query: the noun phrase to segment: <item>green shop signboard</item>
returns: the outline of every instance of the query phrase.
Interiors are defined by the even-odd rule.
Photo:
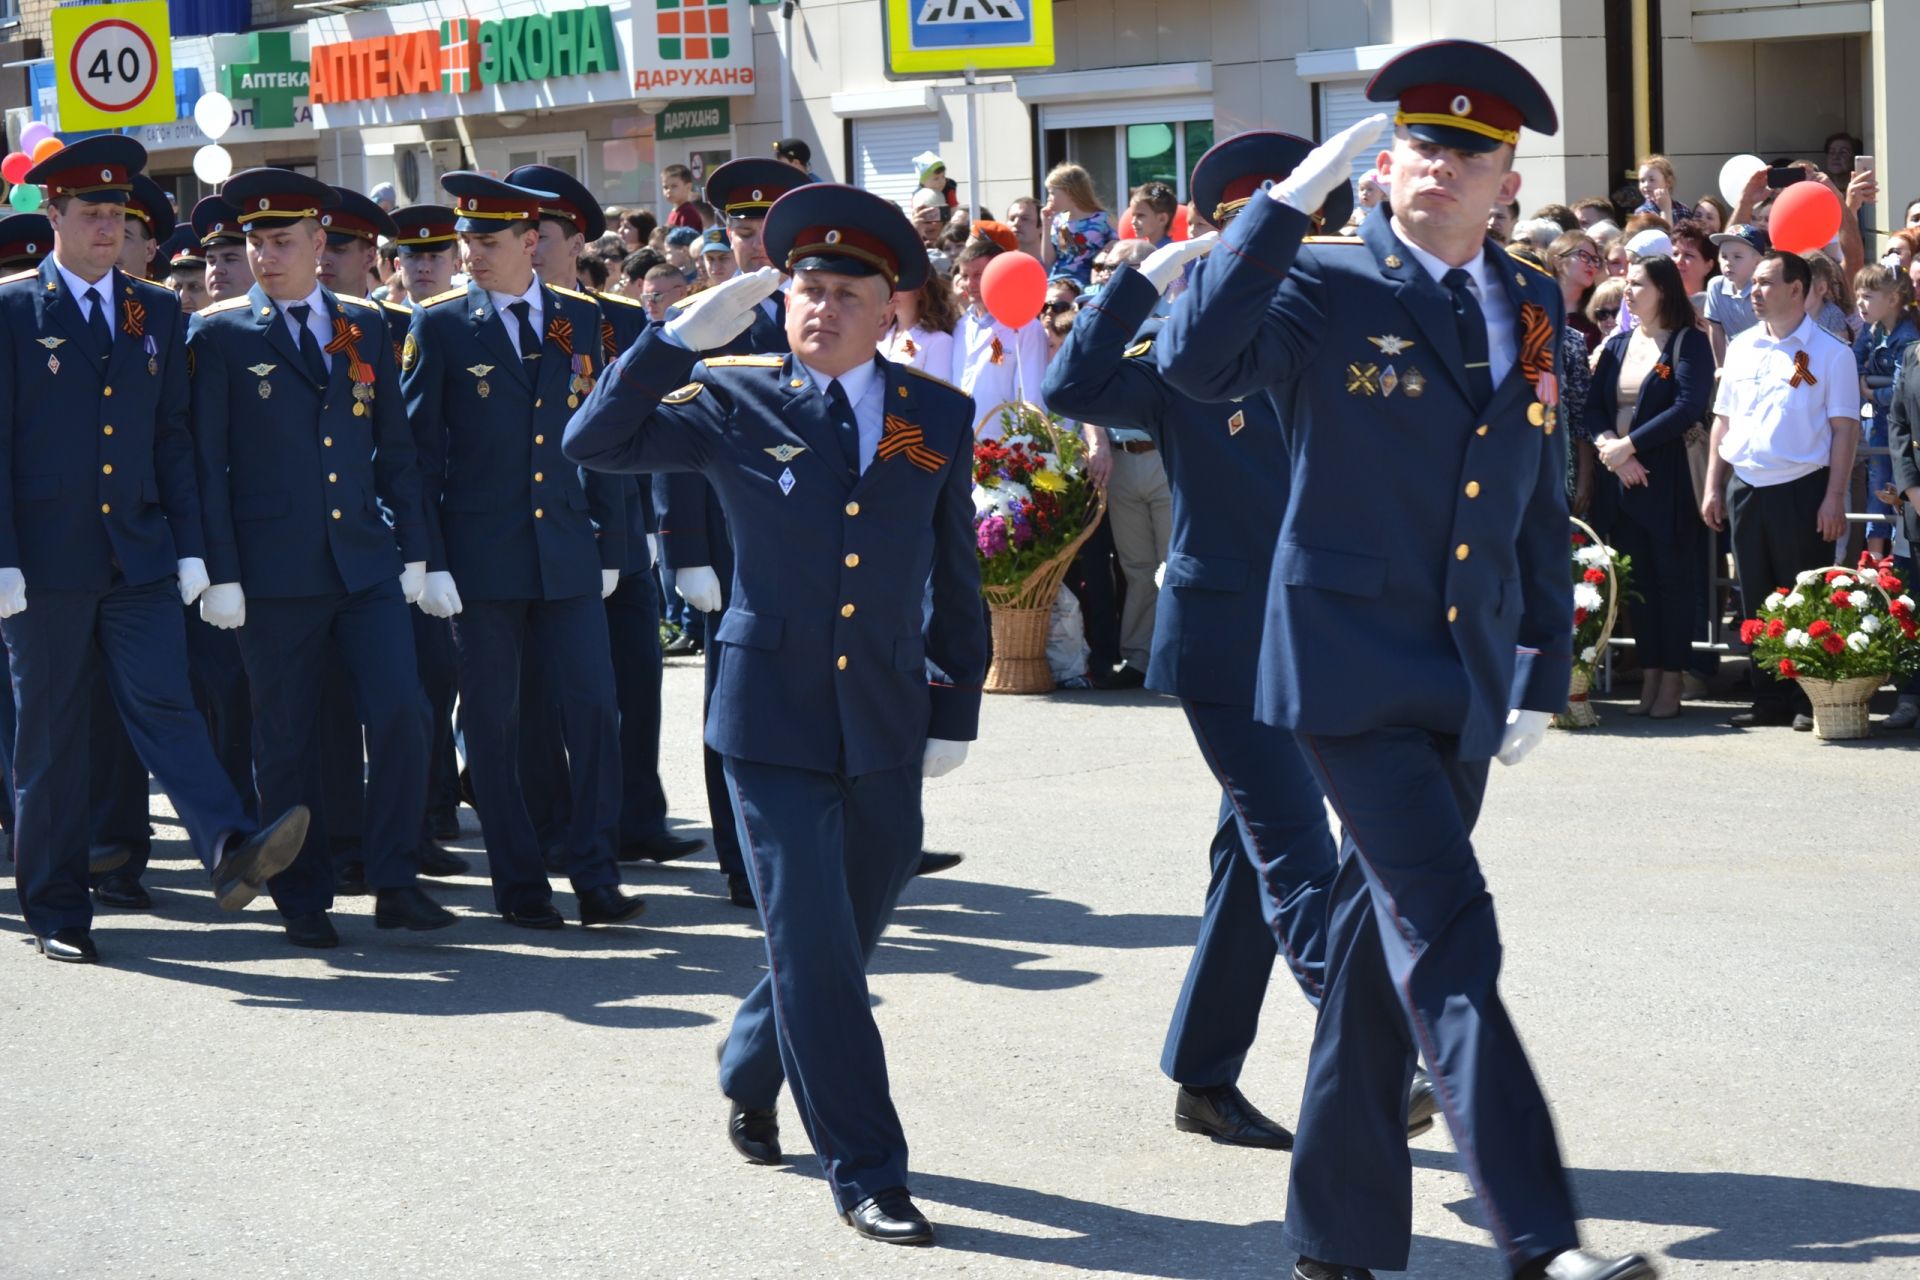
[[[656,137],[661,140],[689,139],[727,135],[731,129],[730,104],[724,97],[673,103],[658,116]]]

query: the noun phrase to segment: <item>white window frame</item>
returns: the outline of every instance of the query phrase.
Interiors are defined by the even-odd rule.
[[[1126,103],[1080,103],[1044,104],[1039,108],[1042,143],[1050,130],[1111,127],[1114,135],[1115,171],[1123,185],[1128,168],[1126,128],[1133,125],[1160,124],[1172,126],[1175,143],[1176,198],[1184,203],[1188,197],[1186,187],[1192,161],[1187,155],[1184,123],[1203,121],[1217,125],[1211,94],[1150,97]],[[1123,202],[1129,192],[1121,189],[1115,197]]]

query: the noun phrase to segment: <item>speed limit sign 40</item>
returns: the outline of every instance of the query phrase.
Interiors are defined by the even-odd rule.
[[[170,38],[166,0],[138,0],[134,3],[61,7],[52,11],[60,126],[64,130],[117,127],[150,123],[170,123],[177,115],[171,81]]]

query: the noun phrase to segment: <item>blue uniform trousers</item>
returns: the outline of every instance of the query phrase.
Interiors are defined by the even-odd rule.
[[[1165,1042],[1160,1067],[1171,1079],[1190,1088],[1234,1084],[1254,1039],[1274,958],[1283,952],[1290,972],[1310,1002],[1318,1005],[1324,979],[1327,905],[1337,868],[1337,856],[1320,791],[1291,732],[1255,721],[1249,708],[1184,699],[1182,703],[1205,760],[1222,787],[1220,825],[1211,847],[1212,872],[1199,937]]]
[[[31,596],[29,609],[0,623],[8,647],[16,714],[14,769],[16,874],[23,912],[31,932],[43,936],[65,927],[90,928],[92,913],[88,884],[88,790],[92,769],[90,702],[96,666],[105,661],[110,688],[138,755],[171,798],[199,859],[211,870],[231,836],[249,834],[255,827],[213,753],[203,720],[193,705],[187,672],[185,632],[177,588],[171,577],[140,586],[117,585],[103,592],[39,589]]]
[[[106,675],[106,665],[97,648],[91,707],[93,764],[89,781],[89,846],[123,846],[133,853],[132,861],[118,870],[138,874],[146,868],[151,848],[148,773],[134,749],[111,692]]]
[[[256,814],[257,804],[252,759],[252,726],[251,697],[235,631],[217,628],[201,620],[196,604],[184,610],[190,679],[195,701],[206,721],[217,758],[252,815]]]
[[[727,776],[766,939],[769,969],[738,1009],[719,1067],[722,1092],[748,1108],[773,1107],[784,1076],[838,1206],[843,1210],[882,1190],[907,1184],[907,1144],[890,1096],[883,1045],[870,1005],[865,969],[901,893],[919,863],[922,837],[921,762],[855,777],[727,758]]]
[[[703,765],[713,846],[720,870],[727,875],[747,874],[726,774],[726,760],[721,754],[705,744],[703,739]],[[710,644],[704,649],[703,726],[710,709],[719,674],[719,646]],[[709,629],[717,629],[719,619],[724,616],[724,608],[707,619],[712,625]]]
[[[324,660],[326,673],[316,728],[317,746],[312,758],[318,769],[318,791],[310,792],[319,796],[305,846],[321,861],[339,865],[365,862],[367,790],[366,751],[362,724],[354,706],[353,680],[345,656],[337,646],[329,646]]]
[[[0,698],[0,825],[11,835],[15,829],[13,760],[15,749],[15,712],[11,691],[11,662],[4,645],[0,643],[0,669],[5,671],[9,694]]]
[[[1502,954],[1491,901],[1470,841],[1486,783],[1487,761],[1461,761],[1456,739],[1417,728],[1384,728],[1350,736],[1300,735],[1301,747],[1344,827],[1343,858],[1330,909],[1326,988],[1310,1057],[1294,1150],[1285,1228],[1288,1246],[1317,1259],[1383,1270],[1405,1269],[1411,1228],[1410,1160],[1406,1138],[1407,1095],[1417,1052],[1429,1067],[1455,1144],[1497,1243],[1511,1268],[1577,1243],[1574,1210],[1549,1111],[1495,987]]]
[[[431,715],[428,786],[426,801],[428,814],[455,815],[460,803],[459,764],[455,748],[454,711],[457,692],[457,678],[451,629],[448,620],[429,616],[416,609],[409,609],[414,632],[416,663]]]
[[[498,910],[522,910],[551,901],[551,890],[519,774],[523,706],[530,716],[550,715],[550,703],[525,697],[522,685],[523,656],[530,651],[542,659],[565,750],[571,820],[568,829],[568,875],[576,891],[620,882],[616,853],[620,798],[618,724],[605,609],[597,594],[557,600],[468,601],[454,622],[464,738]]]
[[[552,684],[556,674],[542,655],[529,646],[521,654],[521,716],[518,767],[523,800],[534,829],[537,846],[541,851],[567,847],[571,822],[570,772],[560,721],[559,694]]]
[[[387,579],[361,591],[325,596],[251,600],[238,639],[252,690],[256,766],[262,810],[275,814],[299,802],[320,813],[333,799],[322,795],[324,770],[314,767],[313,744],[327,740],[322,717],[330,713],[327,672],[336,655],[346,682],[345,718],[354,722],[352,738],[357,748],[363,723],[369,769],[364,790],[364,854],[366,883],[375,889],[412,886],[426,775],[427,710],[414,666],[411,627],[397,580]],[[268,883],[277,907],[289,917],[331,908],[334,880],[326,847],[310,838],[291,867]]]
[[[659,640],[659,607],[652,572],[643,570],[624,574],[615,592],[605,600],[620,721],[619,739],[622,779],[622,799],[619,836],[623,845],[663,834],[667,829],[667,800],[658,773],[662,712],[663,661]]]

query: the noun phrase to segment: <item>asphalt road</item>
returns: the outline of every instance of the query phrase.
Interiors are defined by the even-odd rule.
[[[24,935],[10,886],[0,891],[0,1277],[356,1277],[1017,1276],[1087,1273],[1196,1280],[1281,1275],[1287,1156],[1215,1145],[1171,1129],[1172,1087],[1157,1071],[1160,1041],[1196,929],[1216,799],[1175,704],[1146,694],[988,699],[982,738],[965,770],[928,787],[928,846],[967,854],[959,870],[910,888],[872,979],[898,1104],[912,1143],[916,1194],[941,1231],[936,1250],[887,1250],[839,1225],[791,1107],[782,1110],[790,1168],[744,1166],[728,1147],[711,1053],[764,956],[750,918],[727,904],[709,858],[629,873],[652,903],[643,928],[528,935],[495,920],[483,879],[459,881],[440,896],[469,918],[434,936],[375,934],[366,898],[338,911],[344,947],[321,955],[288,948],[263,902],[236,919],[215,912],[197,864],[173,859],[153,870],[154,915],[104,913],[95,930],[106,964],[76,969],[40,960]],[[1658,1254],[1673,1277],[1920,1277],[1920,1159],[1914,1138],[1920,854],[1907,821],[1920,741],[1828,745],[1782,730],[1740,733],[1697,706],[1669,725],[1610,715],[1600,731],[1555,734],[1519,769],[1497,768],[1478,838],[1507,944],[1503,991],[1556,1112],[1590,1242]],[[1416,1142],[1413,1277],[1502,1275],[1443,1125]],[[1295,1115],[1311,1014],[1291,985],[1275,984],[1243,1088],[1276,1119]],[[679,664],[667,674],[666,779],[677,817],[701,826],[696,667]]]

